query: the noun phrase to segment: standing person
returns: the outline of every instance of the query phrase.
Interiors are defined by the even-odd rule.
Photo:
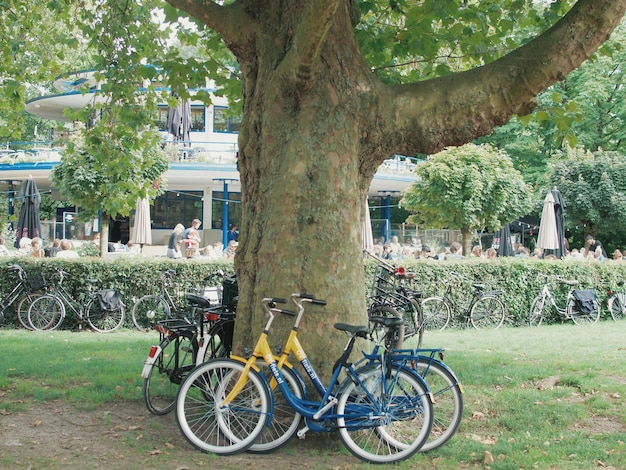
[[[179,242],[179,238],[185,229],[183,225],[179,223],[175,227],[168,240],[167,253],[167,258],[182,258],[182,253],[180,249]]]
[[[33,257],[39,258],[43,258],[45,255],[44,249],[42,247],[43,240],[39,237],[36,237],[32,239],[32,243],[31,248],[32,248],[31,255]]]
[[[235,224],[231,224],[229,230],[227,234],[227,242],[234,241],[238,242],[239,233],[237,229],[237,225]]]
[[[198,231],[202,223],[199,219],[193,219],[189,228],[184,230],[182,238],[185,245],[186,250],[193,247],[199,248],[200,241],[200,237]]]

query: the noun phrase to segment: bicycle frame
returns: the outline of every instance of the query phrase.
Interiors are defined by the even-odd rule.
[[[275,359],[267,339],[269,330],[274,318],[274,313],[281,313],[293,316],[294,312],[276,308],[275,303],[284,299],[264,299],[263,303],[270,318],[258,340],[251,357],[245,363],[244,369],[237,382],[222,404],[226,406],[230,404],[242,390],[248,380],[248,375],[250,368],[254,368],[257,360],[261,359],[268,365],[272,375],[272,382],[276,382],[287,402],[301,415],[306,418],[306,427],[296,433],[301,438],[309,429],[318,432],[328,432],[336,429],[335,420],[342,418],[359,418],[363,416],[362,411],[357,404],[349,409],[350,413],[342,415],[329,412],[338,401],[333,391],[338,385],[340,391],[342,387],[339,381],[339,376],[342,370],[349,376],[341,383],[354,382],[360,386],[362,390],[371,402],[377,402],[377,398],[373,396],[362,380],[357,370],[347,361],[355,342],[356,337],[366,335],[367,327],[352,327],[345,325],[337,325],[338,329],[352,333],[341,358],[335,363],[332,376],[328,386],[324,386],[297,338],[297,327],[303,311],[301,304],[298,317],[279,360]],[[291,391],[280,369],[291,352],[293,352],[322,398],[321,401],[312,401],[306,398],[299,398]],[[371,363],[377,362],[381,364],[383,373],[385,373],[383,354],[364,354]],[[384,397],[395,385],[395,379],[389,382],[381,380]],[[314,302],[313,298],[302,298],[302,301]]]
[[[19,298],[23,295],[27,293],[28,290],[25,285],[24,280],[20,280],[17,285],[15,285],[11,292],[3,299],[0,305],[0,319],[2,319],[6,310]]]

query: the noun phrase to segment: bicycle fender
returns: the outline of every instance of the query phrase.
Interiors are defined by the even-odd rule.
[[[160,345],[156,345],[151,347],[149,354],[144,364],[141,375],[143,379],[147,379],[151,370],[156,359],[161,353],[162,349]]]

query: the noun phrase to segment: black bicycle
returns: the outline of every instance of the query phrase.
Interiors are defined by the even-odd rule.
[[[18,282],[7,296],[0,301],[0,321],[2,321],[8,308],[17,301],[16,313],[19,323],[26,329],[32,329],[28,321],[28,310],[33,301],[42,295],[45,291],[46,284],[43,274],[37,273],[29,275],[20,265],[15,264],[7,266],[8,270],[16,273],[18,278]]]
[[[423,312],[421,303],[422,293],[409,287],[408,282],[413,279],[414,273],[407,272],[403,267],[395,267],[365,250],[365,253],[375,259],[378,263],[375,273],[372,287],[368,299],[368,318],[380,316],[389,317],[398,317],[403,319],[403,324],[392,332],[396,335],[394,348],[401,348],[404,340],[413,337],[417,338],[416,348],[421,347],[424,330]],[[376,331],[381,328],[378,322],[370,322],[370,333],[375,339],[381,332]]]
[[[46,294],[39,297],[32,302],[28,311],[28,321],[33,330],[53,330],[59,327],[64,319],[68,308],[78,318],[79,330],[86,321],[93,330],[99,332],[110,332],[121,326],[124,320],[124,306],[117,291],[113,289],[96,289],[98,279],[87,279],[87,288],[81,303],[76,301],[72,295],[63,285],[63,280],[70,274],[58,269],[59,281],[55,287]]]
[[[227,306],[211,306],[210,300],[204,297],[188,293],[187,300],[189,306],[186,312],[180,318],[161,320],[154,326],[159,335],[159,343],[151,347],[141,374],[144,380],[143,389],[144,402],[151,413],[157,415],[166,414],[174,408],[179,385],[193,368],[209,359],[229,356],[231,352],[235,319],[235,313]]]

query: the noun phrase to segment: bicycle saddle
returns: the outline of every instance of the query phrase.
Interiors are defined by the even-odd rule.
[[[355,336],[363,338],[367,338],[368,330],[367,326],[360,326],[350,325],[343,323],[336,323],[333,328],[347,332],[351,334],[351,336]]]
[[[368,319],[374,323],[378,323],[388,328],[402,325],[404,322],[403,318],[399,317],[372,316]]]
[[[207,299],[201,296],[194,294],[189,293],[188,295],[187,293],[186,300],[190,303],[196,305],[202,308],[207,308],[211,307],[210,301]]]

